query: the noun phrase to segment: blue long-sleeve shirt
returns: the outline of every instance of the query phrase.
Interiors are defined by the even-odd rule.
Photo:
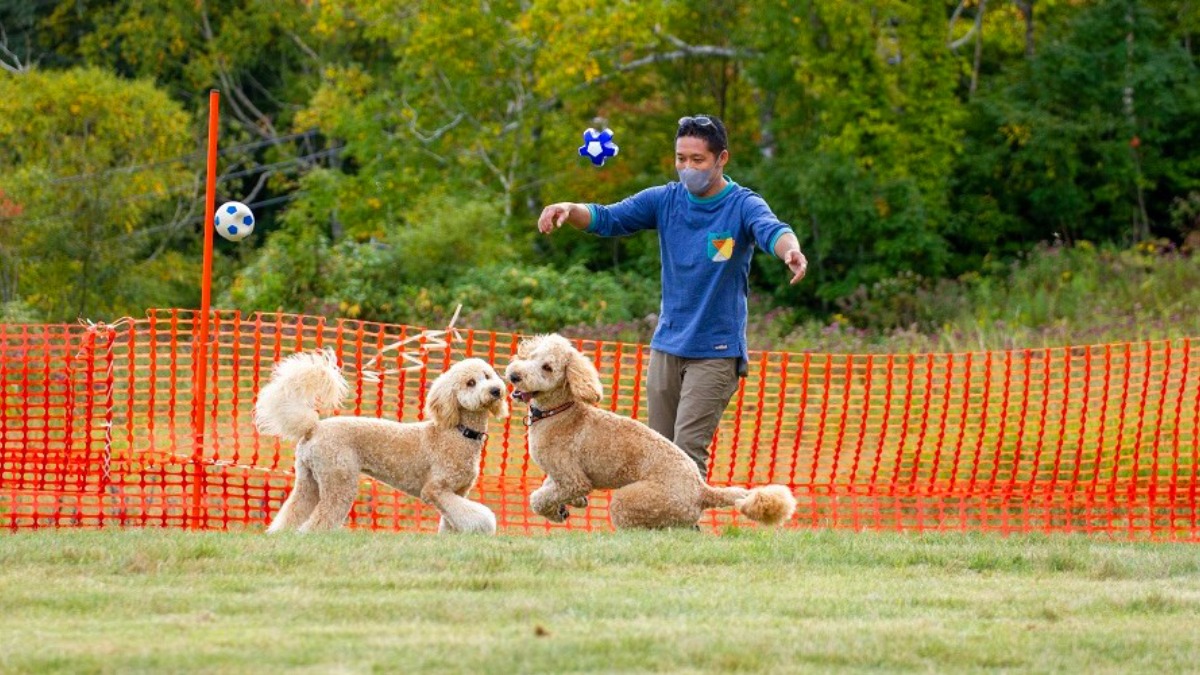
[[[747,357],[746,336],[748,279],[754,244],[771,254],[779,237],[793,229],[778,220],[762,197],[726,178],[728,186],[713,197],[701,199],[690,194],[678,181],[647,189],[613,205],[587,204],[592,218],[587,231],[600,236],[624,236],[646,229],[657,229],[661,250],[662,298],[660,317],[651,345],[655,349],[685,358]]]

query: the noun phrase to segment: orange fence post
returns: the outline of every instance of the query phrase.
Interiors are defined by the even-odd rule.
[[[205,207],[203,267],[202,271],[199,340],[195,354],[192,416],[193,420],[193,488],[192,511],[190,523],[193,528],[201,526],[204,485],[204,469],[202,464],[204,448],[207,371],[207,354],[210,314],[210,299],[213,249],[217,156],[217,149],[219,130],[219,91],[213,88],[210,92],[210,100]]]

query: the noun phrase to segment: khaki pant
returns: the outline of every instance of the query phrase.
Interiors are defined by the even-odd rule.
[[[739,384],[738,358],[687,359],[656,350],[651,350],[648,380],[648,401],[649,427],[676,444],[696,463],[702,476],[707,477],[708,450],[723,413]]]

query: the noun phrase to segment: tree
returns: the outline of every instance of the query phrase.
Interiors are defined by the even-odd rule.
[[[956,94],[961,63],[947,50],[945,14],[935,5],[894,1],[873,2],[866,9],[857,3],[808,2],[797,4],[763,2],[755,22],[747,26],[749,44],[764,56],[748,65],[748,75],[765,91],[788,91],[789,95],[771,98],[772,161],[763,164],[758,181],[773,192],[785,218],[794,223],[814,264],[808,291],[827,301],[905,270],[936,277],[945,271],[951,255],[946,237],[950,179],[960,147],[958,128],[966,113]]]
[[[184,159],[191,148],[190,121],[179,105],[147,81],[124,81],[98,69],[77,69],[58,72],[30,71],[20,75],[0,76],[0,155],[9,159],[0,168],[0,190],[15,207],[0,216],[0,257],[12,272],[9,293],[35,307],[45,318],[56,320],[140,312],[149,297],[180,297],[182,276],[199,269],[163,246],[173,234],[178,236],[187,219],[173,218],[195,206],[200,188]]]
[[[1186,50],[1186,40],[1172,33],[1177,5],[1107,0],[1061,16],[1061,30],[1043,42],[1034,59],[1002,78],[973,104],[963,162],[955,185],[960,243],[978,256],[992,247],[1012,252],[1049,239],[1134,242],[1152,235],[1170,235],[1168,210],[1172,200],[1196,187],[1200,169],[1193,150],[1200,142],[1200,84],[1194,59]]]

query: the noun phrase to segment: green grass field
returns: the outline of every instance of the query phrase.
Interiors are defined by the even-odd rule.
[[[634,672],[963,671],[1178,672],[1193,670],[1200,659],[1200,549],[1188,545],[1113,542],[1081,537],[1016,537],[741,531],[716,536],[688,531],[488,538],[348,532],[319,536],[133,531],[50,531],[0,535],[0,672],[437,672],[496,673]]]

